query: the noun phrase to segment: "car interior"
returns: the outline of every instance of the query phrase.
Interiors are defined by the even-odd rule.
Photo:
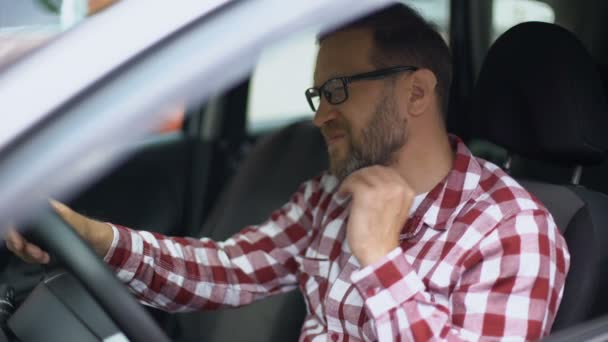
[[[510,173],[547,206],[565,237],[571,254],[571,267],[553,331],[560,332],[608,314],[608,297],[603,290],[608,284],[608,251],[602,246],[608,242],[608,162],[608,134],[608,26],[603,19],[603,13],[608,13],[608,1],[529,0],[456,1],[434,1],[445,13],[426,12],[422,4],[420,13],[436,24],[450,45],[453,54],[454,78],[447,122],[449,131],[461,137],[478,157],[492,161]],[[312,125],[304,96],[304,83],[295,95],[285,95],[302,102],[300,107],[272,103],[286,91],[272,81],[281,75],[307,68],[300,77],[303,83],[312,81],[312,61],[301,68],[284,62],[286,53],[315,56],[314,35],[307,33],[305,38],[297,37],[262,55],[252,74],[228,91],[199,106],[188,105],[182,125],[171,131],[156,132],[140,143],[131,157],[73,197],[64,199],[73,209],[90,217],[169,235],[203,237],[224,240],[249,225],[264,221],[271,212],[284,203],[302,182],[317,175],[328,167],[325,144],[317,128]],[[256,302],[246,307],[216,311],[168,314],[152,308],[147,309],[171,339],[179,341],[271,341],[292,341],[298,339],[306,308],[298,290]],[[0,249],[0,293],[9,287],[14,290],[14,301],[17,309],[52,268],[23,263],[4,249]],[[286,111],[292,114],[255,116],[259,113],[269,114]],[[305,39],[309,47],[299,49],[299,42]],[[278,65],[287,69],[267,71]],[[420,1],[405,1],[415,7]]]

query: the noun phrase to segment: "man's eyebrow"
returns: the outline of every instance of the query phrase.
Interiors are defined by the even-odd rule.
[[[317,77],[316,74],[313,77],[313,86],[315,87],[319,87],[323,84],[332,79],[345,77],[349,74],[343,73],[335,72],[331,72],[328,77],[321,82],[316,82]]]

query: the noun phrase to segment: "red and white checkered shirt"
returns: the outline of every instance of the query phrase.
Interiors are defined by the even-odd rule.
[[[350,251],[345,236],[350,200],[336,196],[337,178],[326,174],[304,183],[285,206],[274,212],[266,223],[247,228],[222,243],[208,239],[176,238],[114,226],[114,243],[105,259],[145,304],[171,311],[183,311],[243,305],[273,294],[300,288],[307,304],[307,315],[301,331],[301,341],[417,340],[478,340],[482,339],[533,340],[548,334],[560,303],[569,262],[567,247],[551,216],[542,204],[494,164],[474,157],[458,138],[451,137],[457,152],[453,168],[447,177],[429,192],[409,218],[403,229],[400,246],[372,265],[362,268]]]

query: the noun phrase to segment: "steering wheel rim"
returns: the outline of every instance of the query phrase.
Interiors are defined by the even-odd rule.
[[[133,297],[104,262],[99,258],[88,244],[48,205],[43,212],[27,225],[24,232],[31,241],[39,245],[57,258],[62,265],[79,280],[109,317],[117,325],[130,341],[171,341],[152,318]]]

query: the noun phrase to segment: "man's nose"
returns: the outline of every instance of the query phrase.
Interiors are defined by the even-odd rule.
[[[337,109],[330,105],[323,103],[321,103],[315,114],[313,119],[313,123],[316,127],[320,128],[325,125],[329,122],[334,120],[338,117],[339,113]]]

